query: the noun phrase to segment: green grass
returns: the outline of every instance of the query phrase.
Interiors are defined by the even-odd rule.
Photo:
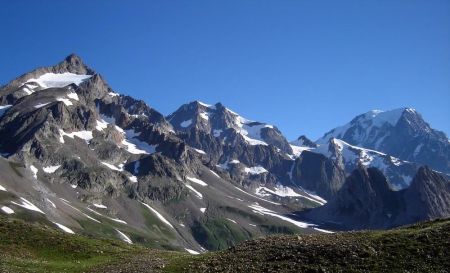
[[[38,224],[34,224],[26,223],[20,220],[12,220],[0,216],[0,271],[23,272],[82,272],[86,269],[99,265],[108,263],[113,261],[119,257],[129,255],[140,250],[140,247],[132,246],[117,241],[109,240],[98,240],[78,235],[68,235],[51,228]]]
[[[225,251],[212,253],[208,256],[201,259],[194,260],[184,267],[185,272],[321,272],[449,272],[450,264],[450,219],[417,224],[413,226],[386,231],[354,232],[331,234],[298,235],[290,236],[272,236],[268,238],[249,241]]]
[[[355,232],[331,234],[293,235],[272,236],[244,242],[227,250],[207,253],[200,255],[190,255],[186,253],[152,249],[136,245],[129,245],[117,240],[98,239],[80,235],[71,235],[38,223],[31,223],[0,216],[0,272],[32,272],[36,273],[77,272],[103,273],[110,272],[151,272],[170,273],[193,272],[449,272],[450,264],[450,220],[439,220],[387,231]],[[204,227],[224,236],[216,240],[244,240],[245,236],[234,230],[231,223],[220,221],[208,224]]]

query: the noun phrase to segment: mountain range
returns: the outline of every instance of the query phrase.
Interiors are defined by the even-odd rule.
[[[276,126],[245,118],[220,103],[211,105],[196,101],[185,104],[166,117],[143,101],[115,92],[102,76],[89,67],[77,56],[72,54],[54,66],[38,68],[21,76],[0,88],[0,213],[31,222],[39,222],[65,231],[103,238],[116,238],[131,244],[141,244],[158,248],[182,250],[195,254],[209,250],[223,249],[245,240],[276,233],[328,233],[338,230],[389,228],[450,215],[450,141],[444,133],[432,128],[415,109],[403,108],[387,111],[374,110],[356,117],[347,124],[331,130],[315,142],[302,135],[290,143]]]

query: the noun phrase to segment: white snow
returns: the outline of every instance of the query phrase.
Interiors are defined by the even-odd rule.
[[[33,165],[31,165],[30,168],[31,172],[32,170],[33,176],[36,180],[37,178],[38,169]]]
[[[126,138],[122,142],[123,145],[126,146],[126,150],[131,153],[134,154],[151,154],[155,152],[157,145],[151,145],[146,142],[142,141],[137,138],[140,134],[141,133],[137,133],[133,130],[126,130],[124,131]]]
[[[13,214],[14,212],[12,209],[6,206],[2,206],[1,209],[4,213],[9,214]]]
[[[45,173],[53,173],[62,166],[60,165],[56,165],[52,166],[44,167],[43,170]]]
[[[5,114],[8,109],[12,107],[12,105],[2,105],[4,106],[0,106],[0,117],[1,117]]]
[[[77,188],[78,185],[76,184],[72,184],[70,185],[73,189]]]
[[[61,224],[54,222],[52,222],[62,230],[67,233],[71,234],[75,234],[71,229]]]
[[[373,110],[359,116],[351,122],[346,124],[342,126],[337,127],[330,132],[325,135],[321,138],[317,140],[317,144],[323,144],[327,143],[329,139],[333,137],[340,139],[345,135],[350,128],[357,128],[352,132],[352,136],[357,145],[364,142],[364,140],[375,135],[370,132],[375,128],[379,128],[385,125],[391,126],[395,126],[399,120],[405,110],[414,111],[413,109],[400,108],[388,111]]]
[[[334,233],[334,232],[327,230],[314,227],[313,229],[314,229],[321,232],[325,233],[329,233],[330,234]]]
[[[90,216],[85,213],[81,212],[83,215],[89,219],[98,223],[102,223],[100,221]]]
[[[56,207],[56,206],[50,199],[46,198],[46,202],[47,200],[55,209]]]
[[[6,188],[4,188],[1,184],[0,186],[0,191],[7,191]]]
[[[306,193],[313,198],[319,201],[324,204],[327,203],[327,202],[328,201],[323,198],[319,196],[314,193],[309,191],[303,190]]]
[[[98,208],[106,209],[107,207],[101,204],[99,204],[93,203],[94,206]]]
[[[197,178],[186,176],[187,179],[192,182],[198,184],[202,186],[208,186],[208,184],[201,180]]]
[[[79,101],[79,97],[78,97],[77,93],[73,92],[71,92],[67,94],[67,98],[68,97],[73,100]]]
[[[151,154],[155,152],[157,145],[151,145],[146,142],[142,141],[137,138],[141,133],[137,133],[132,129],[125,130],[115,124],[115,118],[111,117],[101,114],[102,121],[99,122],[103,124],[101,125],[97,122],[97,131],[104,126],[104,123],[109,124],[107,123],[114,124],[116,130],[123,134],[125,139],[121,143],[128,152],[134,154]]]
[[[102,119],[101,120],[97,120],[96,123],[97,123],[96,128],[98,131],[102,131],[107,128],[107,127],[109,123]]]
[[[134,176],[130,176],[129,179],[131,182],[135,183],[139,182],[138,181],[137,177],[133,175]]]
[[[197,100],[196,102],[201,105],[208,108],[212,109],[216,109],[217,108],[213,105],[208,104]]]
[[[123,169],[121,168],[119,168],[109,163],[105,162],[101,162],[101,164],[102,164],[113,170],[118,171],[123,171]]]
[[[180,123],[180,126],[184,128],[185,128],[191,125],[192,123],[192,119],[190,119],[185,121],[184,121]]]
[[[292,188],[279,185],[276,186],[274,190],[272,190],[266,187],[258,187],[255,192],[257,194],[261,196],[267,196],[270,194],[266,194],[268,193],[276,195],[282,197],[297,197],[301,196],[301,195],[295,192]],[[263,192],[268,192],[266,193],[265,193]]]
[[[223,131],[224,130],[218,129],[214,129],[213,132],[214,137],[219,137]]]
[[[74,139],[74,137],[77,137],[84,140],[88,145],[89,143],[93,138],[93,136],[92,131],[78,131],[70,133],[67,133],[60,129],[59,128],[60,137],[60,141],[61,143],[65,143],[64,140],[64,136],[70,137],[70,138]]]
[[[255,192],[255,194],[259,195],[264,197],[272,195],[276,195],[282,197],[301,197],[322,205],[326,204],[326,200],[323,199],[318,196],[312,195],[308,193],[307,194],[312,196],[307,196],[296,192],[291,188],[286,186],[278,185],[273,189],[273,190],[266,187],[258,187]]]
[[[118,96],[119,96],[119,94],[114,92],[110,92],[107,94],[113,97]]]
[[[126,224],[128,224],[126,222],[120,219],[116,218],[111,218],[107,217],[111,220],[119,223]]]
[[[268,172],[266,169],[261,166],[258,166],[254,167],[246,167],[244,168],[244,172],[247,173],[254,175],[260,174]]]
[[[337,148],[338,152],[337,154],[342,156],[343,162],[346,167],[350,166],[350,167],[354,168],[360,163],[366,166],[377,168],[384,173],[389,173],[390,169],[399,167],[404,164],[410,163],[388,155],[384,153],[373,150],[351,145],[341,139],[331,138],[328,144],[323,144],[312,150],[313,152],[320,153],[330,158],[334,159],[334,155],[330,149],[333,145]],[[395,178],[391,178],[390,184],[397,189],[402,189],[406,187],[410,184],[409,182],[401,181]],[[397,170],[402,172],[402,168]]]
[[[292,150],[293,150],[293,155],[296,157],[300,156],[301,153],[306,150],[307,151],[309,151],[313,149],[313,148],[305,146],[300,146],[292,145],[292,144],[290,145]]]
[[[69,99],[61,97],[57,97],[59,98],[56,98],[56,100],[62,102],[67,106],[72,106],[73,104]]]
[[[200,208],[200,210],[203,214],[204,212],[205,214],[206,208]]]
[[[29,210],[35,211],[40,213],[45,214],[45,213],[33,204],[24,198],[22,197],[20,197],[21,201],[21,204],[17,203],[13,201],[10,202],[13,204]]]
[[[256,213],[261,213],[265,215],[269,215],[281,219],[297,226],[301,228],[307,228],[314,225],[311,224],[295,220],[285,216],[277,214],[276,212],[270,210],[255,204],[256,205],[249,205],[250,208],[254,210],[252,211]]]
[[[199,113],[200,117],[206,120],[209,120],[209,114],[204,112],[200,112],[202,113]]]
[[[167,220],[157,211],[150,206],[148,204],[144,203],[141,202],[141,203],[154,213],[161,221],[167,225],[172,228],[174,228],[171,223]]]
[[[194,189],[191,185],[187,184],[186,183],[186,187],[192,191],[193,191],[196,196],[200,199],[204,198],[203,197],[203,195],[198,191]]]
[[[187,248],[184,249],[189,253],[193,255],[197,255],[201,253],[198,252]]]
[[[221,178],[217,173],[212,170],[209,171],[214,175],[219,178]]]
[[[36,79],[30,79],[25,83],[36,83],[44,89],[54,87],[64,87],[73,83],[77,85],[81,84],[84,81],[93,76],[91,75],[80,75],[72,73],[67,72],[62,74],[50,73],[46,73],[42,75]],[[32,90],[33,93],[36,90]],[[29,89],[31,87],[28,85]]]
[[[206,154],[206,152],[202,150],[194,148],[193,148],[196,152],[202,154]]]
[[[225,219],[227,220],[234,223],[234,224],[238,224],[237,223],[235,220],[228,218]]]
[[[48,102],[44,103],[40,103],[34,106],[34,108],[38,109],[43,107],[51,103],[52,102]]]
[[[98,212],[88,207],[85,209],[87,209],[95,214],[99,216],[102,216],[108,218],[110,217],[105,216]]]
[[[245,194],[255,198],[266,202],[269,203],[276,205],[280,205],[282,204],[278,203],[267,200],[264,199],[251,194],[235,186],[236,189]]]
[[[216,165],[217,167],[227,170],[229,169],[229,164],[239,164],[240,162],[239,160],[235,159],[231,160],[232,161],[227,160],[226,162],[219,164]]]
[[[115,229],[118,233],[122,240],[126,242],[126,243],[133,244],[131,239],[125,234],[119,230],[117,229]]]

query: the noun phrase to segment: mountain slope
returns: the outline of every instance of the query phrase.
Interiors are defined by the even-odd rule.
[[[327,143],[330,138],[337,138],[356,146],[367,148],[382,152],[407,161],[428,165],[434,169],[443,172],[450,173],[450,142],[447,136],[442,132],[431,128],[429,124],[424,121],[422,117],[416,110],[409,108],[394,109],[396,110],[386,111],[374,110],[358,116],[345,125],[336,128],[327,133],[321,138],[317,140],[318,145]]]
[[[390,186],[396,189],[400,190],[408,187],[410,184],[414,175],[418,169],[418,164],[412,162],[404,161],[384,153],[364,148],[351,145],[339,139],[331,138],[327,144],[323,144],[309,150],[313,152],[322,154],[331,159],[349,174],[360,164],[369,167],[380,169],[388,179]]]
[[[244,156],[263,154],[274,168],[288,168],[290,158],[279,153],[273,145],[253,145],[246,142],[245,130],[230,132],[230,141],[237,144],[234,150],[230,144],[224,149],[227,155],[241,154],[240,159],[249,165],[241,165],[233,172],[217,167],[204,151],[193,148],[182,133],[176,132],[164,116],[143,102],[114,92],[99,74],[85,65],[79,57],[72,55],[55,66],[37,69],[18,78],[0,89],[0,100],[4,105],[0,119],[0,186],[0,205],[4,206],[9,217],[43,222],[57,226],[69,232],[87,234],[103,238],[117,238],[133,243],[168,249],[189,249],[197,252],[225,248],[243,240],[275,233],[318,232],[314,225],[289,218],[292,205],[263,199],[267,197],[253,193],[256,187],[246,177],[258,177],[266,181],[278,181],[271,173],[259,172],[259,165],[250,165],[255,160]],[[296,201],[296,210],[304,206],[298,194],[292,200]],[[243,122],[242,127],[248,129],[254,125]],[[282,201],[288,197],[275,195],[275,199]],[[229,112],[235,121],[240,120],[236,115]]]
[[[448,258],[450,224],[448,220],[440,220],[387,231],[358,232],[314,235],[274,236],[268,238],[245,242],[225,251],[204,254],[197,256],[181,253],[155,250],[110,240],[101,240],[78,235],[67,235],[62,232],[37,224],[31,224],[16,220],[12,221],[0,215],[0,272],[44,272],[48,273],[59,272],[90,272],[94,273],[113,272],[161,273],[180,272],[250,272],[339,272],[343,271],[348,272],[445,272],[450,265]]]
[[[385,176],[376,168],[366,168],[360,165],[346,180],[334,199],[330,200],[326,205],[312,210],[306,213],[311,219],[320,220],[345,229],[375,229],[386,228],[433,219],[450,216],[450,179],[426,167],[420,167],[410,187],[400,191],[395,191],[391,189]]]
[[[219,103],[211,105],[195,101],[181,107],[167,118],[184,141],[201,152],[208,161],[208,165],[218,173],[222,175],[247,189],[253,193],[277,202],[283,199],[290,203],[296,203],[299,207],[323,205],[322,199],[305,191],[292,180],[291,172],[294,162],[294,157],[292,147],[281,133],[275,126],[264,123],[249,120],[232,111]]]
[[[184,267],[185,272],[325,272],[446,272],[450,265],[447,256],[450,242],[447,238],[450,234],[449,220],[441,220],[387,231],[357,232],[300,236],[276,236],[243,243],[226,251],[214,253],[194,260]]]

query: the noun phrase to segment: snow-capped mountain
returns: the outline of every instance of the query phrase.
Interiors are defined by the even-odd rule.
[[[415,162],[428,165],[435,169],[446,173],[450,173],[450,143],[448,138],[444,133],[431,128],[429,124],[423,120],[422,116],[415,110],[411,108],[402,108],[394,110],[386,111],[374,110],[358,116],[348,123],[332,130],[316,141],[319,144],[326,144],[330,138],[335,138],[340,139],[352,145],[366,148],[382,152],[406,161]]]
[[[392,156],[376,151],[351,145],[339,139],[331,138],[327,144],[323,144],[314,149],[311,149],[311,151],[322,154],[336,161],[347,173],[351,173],[360,164],[364,165],[364,166],[376,168],[382,171],[384,175],[388,178],[390,186],[394,189],[398,190],[408,187],[412,180],[412,179],[418,168],[417,164],[401,160]]]
[[[261,145],[266,146],[270,144],[289,154],[292,152],[288,142],[279,130],[275,126],[260,122],[249,120],[232,111],[224,106],[220,102],[214,105],[210,105],[197,101],[183,105],[176,111],[167,117],[176,130],[183,131],[188,131],[192,128],[208,133],[226,143],[227,139],[237,137],[242,138],[245,143],[249,145]]]
[[[324,206],[339,196],[349,174],[361,165],[378,168],[388,178],[386,183],[397,190],[408,187],[421,162],[407,159],[392,153],[370,149],[367,145],[357,146],[345,138],[353,138],[370,143],[376,140],[378,148],[384,149],[392,144],[398,133],[422,160],[434,155],[429,149],[447,147],[440,142],[439,133],[430,129],[428,137],[424,132],[427,124],[413,118],[411,109],[395,114],[384,115],[377,113],[357,118],[344,129],[334,130],[316,144],[303,135],[290,144],[276,126],[247,119],[220,104],[210,105],[197,101],[183,105],[167,118],[143,101],[120,94],[112,89],[101,75],[89,67],[76,55],[71,55],[57,65],[39,68],[23,75],[0,88],[0,206],[9,216],[46,223],[70,233],[83,233],[166,248],[188,249],[200,252],[210,249],[220,249],[228,247],[239,241],[279,232],[325,232],[314,223],[302,221],[297,217],[291,217],[293,212]],[[408,221],[417,221],[429,216],[438,217],[447,214],[447,210],[433,209],[433,213],[411,214]],[[450,202],[438,193],[419,187],[432,201],[435,196],[442,205]],[[413,147],[414,141],[423,141],[422,148]],[[441,182],[445,185],[447,177],[443,176]],[[445,157],[442,165],[449,164]],[[407,198],[415,199],[414,193]]]
[[[312,223],[306,223],[284,216],[291,211],[281,203],[296,202],[295,208],[318,206],[320,202],[312,204],[303,201],[313,198],[299,190],[279,186],[280,179],[271,170],[280,169],[286,178],[291,159],[280,150],[291,148],[276,128],[246,120],[219,105],[214,106],[224,114],[216,118],[213,107],[198,104],[196,125],[212,129],[183,131],[188,122],[169,123],[165,117],[142,101],[115,92],[97,72],[86,66],[78,56],[72,55],[55,66],[39,68],[21,76],[0,88],[0,153],[0,205],[13,217],[36,220],[67,231],[121,239],[130,243],[139,242],[154,246],[202,251],[227,247],[241,240],[281,231],[298,232],[316,232]],[[216,235],[224,231],[229,233],[226,239]],[[254,185],[251,181],[263,181]],[[213,131],[223,128],[223,132]]]

